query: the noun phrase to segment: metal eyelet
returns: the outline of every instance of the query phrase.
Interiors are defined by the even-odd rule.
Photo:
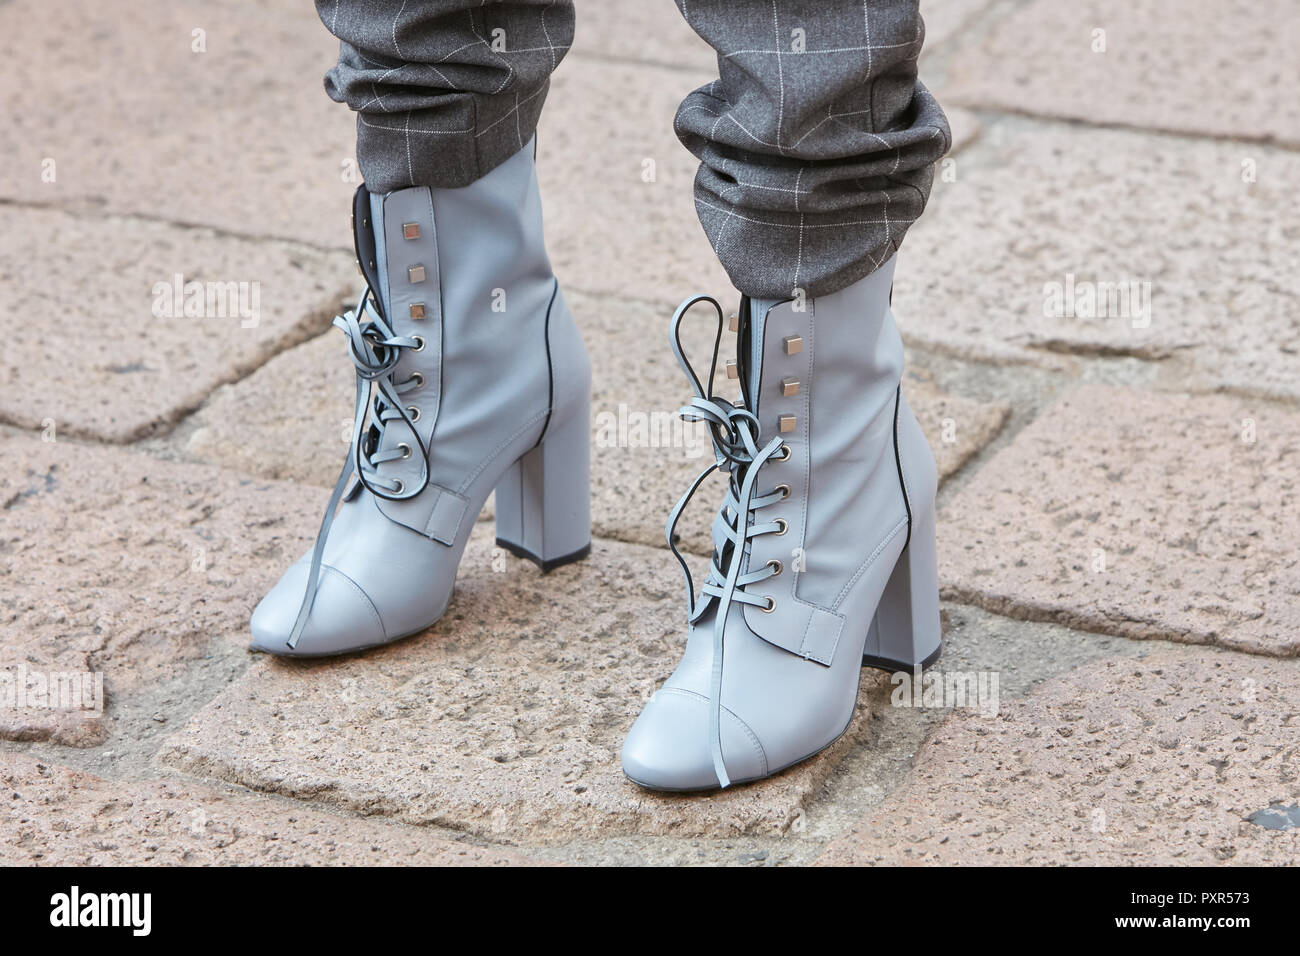
[[[417,336],[413,337],[416,344],[414,348],[414,352],[421,352],[425,349],[426,343],[425,339],[421,336]]]
[[[788,528],[788,524],[786,520],[778,517],[775,521],[779,526],[779,530],[774,533],[778,536],[786,535]]]
[[[761,606],[760,610],[765,613],[771,613],[775,610],[776,604],[775,600],[769,595],[766,606]]]
[[[773,577],[780,575],[783,569],[783,563],[775,558],[766,562],[766,566],[773,570]]]
[[[411,380],[415,382],[415,388],[422,388],[425,383],[425,376],[420,372],[417,371],[412,373]]]
[[[398,444],[398,449],[402,451],[402,458],[403,460],[411,458],[412,450],[410,445],[404,442]]]
[[[407,411],[410,417],[412,423],[418,422],[420,420],[421,414],[419,407],[413,405],[407,407]]]
[[[786,484],[783,483],[778,485],[774,490],[780,492],[783,500],[789,497],[792,493],[790,487]]]
[[[399,495],[403,493],[405,488],[404,482],[400,479],[395,479],[397,487],[394,491],[394,493]]]
[[[782,442],[781,449],[782,454],[778,457],[774,455],[772,460],[780,462],[788,460],[791,456],[792,452],[788,444]]]

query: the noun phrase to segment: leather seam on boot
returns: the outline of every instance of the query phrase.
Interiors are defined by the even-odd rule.
[[[383,623],[382,618],[370,597],[361,586],[348,575],[331,565],[322,565],[322,570],[331,572],[356,590],[361,596],[379,627],[380,633],[386,640],[388,636],[387,631]]]
[[[547,360],[548,374],[548,401],[546,419],[534,448],[539,447],[545,439],[550,424],[555,402],[555,379],[550,337],[550,322],[555,302],[558,295],[558,278],[554,282],[551,297],[548,303],[544,327],[544,342]]]
[[[898,434],[899,414],[902,402],[900,384],[896,390],[893,423],[893,443],[897,470],[906,513],[908,531],[904,546],[905,551],[910,543],[913,515],[908,487],[900,449]]]
[[[523,433],[549,415],[549,408],[546,412],[538,413],[529,419],[509,437],[501,442],[481,461],[479,465],[466,479],[458,489],[459,494],[465,492],[483,471],[499,456],[501,452]]]
[[[751,742],[760,761],[764,777],[768,774],[769,763],[764,749],[760,740],[746,722],[733,711],[724,705],[720,709],[732,718]],[[685,688],[669,687],[662,687],[657,693],[670,692],[696,699],[708,706],[708,698],[698,693]]]
[[[889,544],[903,528],[910,526],[910,520],[904,516],[877,546],[837,595],[832,607],[837,608],[846,598],[853,587],[861,578]]]

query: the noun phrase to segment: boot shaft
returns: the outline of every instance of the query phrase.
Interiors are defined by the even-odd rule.
[[[394,380],[422,383],[402,396],[415,423],[415,436],[403,421],[387,428],[381,447],[399,447],[419,441],[429,452],[429,483],[463,496],[466,477],[476,474],[501,445],[501,422],[509,422],[527,444],[538,441],[554,407],[575,404],[588,385],[589,371],[579,335],[563,305],[544,245],[541,204],[531,144],[472,185],[456,189],[413,187],[379,196],[359,188],[353,216],[360,265],[396,335],[418,335],[426,347],[404,352],[393,374]],[[411,499],[380,503],[385,515],[412,527],[427,528],[436,500]],[[419,479],[420,465],[415,455],[386,467],[407,482]]]
[[[889,305],[895,259],[838,293],[802,301],[742,301],[738,361],[748,405],[758,415],[763,439],[780,436],[790,455],[765,465],[762,488],[788,487],[789,498],[764,518],[785,521],[785,534],[761,536],[753,541],[748,569],[777,561],[786,572],[749,589],[762,595],[769,586],[775,612],[746,607],[747,622],[760,635],[802,633],[801,652],[818,658],[832,653],[838,626],[821,612],[842,609],[873,558],[900,548],[908,533],[910,506],[904,491],[904,469],[921,499],[932,482],[933,460],[910,412],[899,398],[904,350]]]

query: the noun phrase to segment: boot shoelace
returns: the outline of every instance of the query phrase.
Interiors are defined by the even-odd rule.
[[[753,523],[753,512],[786,499],[791,491],[785,484],[760,495],[755,490],[761,467],[769,460],[782,461],[790,455],[787,447],[778,436],[760,446],[760,425],[756,414],[742,403],[737,405],[713,394],[724,317],[721,305],[709,295],[698,295],[684,301],[676,310],[672,324],[672,340],[675,356],[691,382],[696,397],[677,413],[686,422],[707,422],[716,459],[694,479],[670,513],[666,529],[669,546],[684,572],[690,624],[698,622],[715,601],[709,728],[711,753],[719,784],[724,788],[730,784],[723,759],[721,741],[721,700],[725,624],[732,603],[756,606],[769,613],[775,608],[774,599],[750,594],[744,588],[782,573],[781,562],[771,561],[754,571],[742,573],[751,539],[762,534],[785,534],[786,522],[780,519],[764,523]],[[677,522],[701,483],[715,470],[729,472],[727,495],[712,524],[714,546],[709,572],[697,603],[691,573],[674,540]],[[686,313],[699,302],[709,302],[717,312],[717,327],[706,390],[683,351],[679,331]]]
[[[365,289],[356,307],[333,319],[333,324],[348,336],[350,356],[357,372],[353,429],[349,453],[329,501],[314,545],[304,598],[287,644],[295,647],[306,625],[319,587],[323,551],[341,499],[351,499],[359,487],[387,500],[404,500],[422,492],[430,471],[428,452],[415,429],[420,410],[415,406],[405,407],[400,396],[424,385],[424,377],[418,371],[400,383],[393,382],[393,372],[405,349],[421,352],[426,344],[420,336],[398,336],[381,314],[371,288]],[[398,420],[406,423],[422,458],[422,476],[409,489],[401,479],[381,476],[377,469],[385,462],[410,458],[414,451],[405,441],[390,449],[380,450],[387,423]]]

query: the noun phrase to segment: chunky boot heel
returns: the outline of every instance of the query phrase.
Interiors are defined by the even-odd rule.
[[[939,660],[941,649],[941,634],[934,512],[932,508],[913,523],[909,541],[899,558],[887,583],[869,630],[864,649],[862,665],[892,672],[927,667]]]
[[[514,463],[498,484],[495,491],[496,543],[517,556],[533,561],[545,572],[587,556],[590,551],[590,446],[588,401],[563,424],[549,427],[540,445],[531,449]]]

